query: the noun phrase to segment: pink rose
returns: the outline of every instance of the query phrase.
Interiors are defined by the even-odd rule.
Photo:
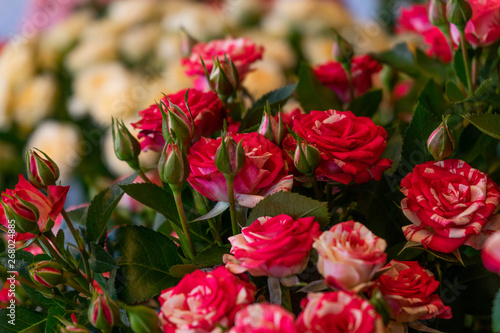
[[[484,266],[488,270],[497,274],[500,274],[500,231],[497,231],[488,237],[482,249],[481,255]]]
[[[399,261],[393,260],[385,267],[394,267],[387,271],[376,280],[375,284],[379,289],[389,306],[391,317],[398,322],[409,322],[434,318],[441,318],[448,319],[452,317],[451,308],[444,305],[438,294],[435,292],[439,285],[431,272],[422,267],[415,261]]]
[[[235,326],[228,333],[279,333],[283,332],[292,333],[298,333],[294,325],[294,315],[280,306],[267,303],[256,303],[246,307],[237,313],[235,319]]]
[[[25,179],[23,175],[19,175],[19,181],[14,189],[8,189],[1,194],[0,219],[0,223],[6,226],[8,223],[8,215],[16,221],[16,240],[18,241],[30,239],[36,237],[33,235],[41,231],[44,232],[51,228],[62,210],[65,201],[69,186],[58,186],[52,185],[47,187],[47,195],[39,190]]]
[[[193,46],[191,53],[188,58],[182,59],[182,63],[186,68],[186,74],[190,76],[196,75],[204,77],[205,73],[200,57],[202,58],[209,73],[211,72],[213,65],[213,58],[220,57],[222,60],[225,54],[232,59],[238,72],[240,82],[244,79],[246,73],[250,71],[250,65],[257,60],[262,59],[263,47],[256,45],[247,38],[225,38],[227,39],[215,40],[205,43],[198,43]]]
[[[498,19],[500,16],[500,0],[469,0],[473,13],[472,17],[468,22],[465,28],[465,36],[467,41],[474,47],[485,47],[490,45],[497,41],[500,37],[500,23]],[[460,36],[458,31],[455,26],[451,25],[451,31],[454,41],[458,44]]]
[[[446,253],[452,252],[463,244],[474,245],[475,239],[481,232],[491,216],[498,208],[500,200],[500,190],[487,174],[473,168],[463,161],[455,159],[451,159],[438,162],[427,162],[417,166],[401,182],[401,192],[407,197],[402,200],[401,205],[404,214],[414,224],[403,227],[403,231],[408,241],[420,242],[426,248]]]
[[[321,181],[332,180],[347,184],[353,180],[358,184],[367,182],[372,179],[380,180],[383,172],[391,166],[392,160],[380,158],[385,149],[388,136],[386,130],[381,126],[375,125],[369,117],[358,117],[349,111],[341,111],[329,110],[327,111],[313,111],[309,114],[296,115],[294,119],[293,130],[302,138],[304,142],[317,148],[320,152],[322,160],[316,171],[316,178]],[[292,156],[296,146],[295,139],[290,135],[285,138],[283,145],[284,149]]]
[[[448,42],[445,36],[438,27],[435,26],[430,23],[428,16],[427,6],[424,4],[415,4],[410,7],[401,9],[401,14],[398,20],[396,31],[399,33],[410,32],[414,32],[422,36],[427,47],[426,51],[427,55],[436,57],[447,63],[452,60],[452,53]]]
[[[349,85],[347,75],[341,64],[339,62],[331,61],[315,67],[314,72],[320,82],[324,85],[335,91],[342,102],[350,102],[349,89]],[[352,59],[352,77],[355,96],[359,96],[363,94],[372,87],[372,76],[377,73],[382,69],[382,66],[380,65],[368,55],[357,56]]]
[[[296,323],[298,332],[315,333],[366,333],[383,332],[383,324],[379,315],[370,303],[354,294],[341,291],[336,292],[316,293],[310,293],[302,300],[301,305],[303,309],[298,318]]]
[[[224,112],[221,101],[216,94],[210,91],[204,92],[194,89],[190,89],[188,95],[187,101],[193,117],[195,127],[192,142],[198,141],[201,136],[209,137],[217,131],[222,128],[222,121]],[[155,151],[160,151],[163,147],[165,143],[162,133],[162,116],[158,107],[155,103],[146,109],[139,112],[143,119],[131,125],[135,128],[140,129],[138,137],[141,142],[141,146],[143,150],[151,149]],[[167,95],[168,99],[182,110],[187,118],[190,119],[190,115],[185,103],[185,98],[186,90],[182,90],[174,94]],[[169,103],[167,98],[163,97],[161,101],[168,107]]]
[[[219,325],[227,328],[233,326],[235,314],[246,306],[254,302],[255,286],[239,279],[223,267],[219,267],[208,273],[198,270],[190,274],[185,275],[178,285],[163,291],[159,297],[161,306],[159,316],[160,323],[165,333],[185,332],[204,333],[210,332]]]
[[[349,221],[335,225],[328,231],[323,232],[319,238],[315,240],[313,246],[318,253],[318,258],[317,267],[320,274],[325,278],[327,283],[335,287],[350,289],[362,283],[370,281],[378,269],[382,267],[386,262],[387,255],[384,252],[387,246],[387,244],[385,240],[375,235],[363,225],[359,222]]]
[[[288,168],[284,161],[281,149],[263,136],[257,133],[235,134],[232,138],[237,142],[241,141],[246,157],[244,166],[235,177],[234,184],[235,197],[241,206],[253,208],[264,197],[278,191],[287,191],[291,189],[293,181],[292,175],[288,175]],[[228,202],[227,187],[224,175],[216,169],[214,160],[215,154],[221,142],[221,138],[215,139],[203,138],[192,146],[188,156],[191,172],[188,181],[193,188],[206,197],[212,200]]]
[[[313,217],[306,217],[295,220],[288,215],[282,214],[274,217],[262,217],[253,222],[250,226],[242,229],[242,233],[228,238],[232,246],[230,251],[233,255],[224,255],[223,260],[229,270],[238,275],[246,271],[253,276],[268,276],[280,278],[300,273],[304,270],[309,259],[309,255],[313,242],[313,238],[319,234],[319,224],[315,222]]]

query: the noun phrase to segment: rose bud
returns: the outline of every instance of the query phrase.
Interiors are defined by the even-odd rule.
[[[214,161],[217,169],[225,175],[229,175],[234,176],[240,171],[245,163],[245,152],[242,146],[242,142],[236,143],[232,137],[223,136],[219,147],[216,152]]]
[[[160,332],[158,316],[155,310],[149,307],[141,305],[126,307],[127,312],[129,316],[130,326],[134,333],[145,333]]]
[[[335,41],[333,45],[332,50],[333,57],[337,62],[341,63],[344,68],[351,68],[351,61],[354,55],[354,51],[352,45],[349,43],[336,32],[335,33]]]
[[[55,183],[58,179],[60,174],[59,169],[56,163],[47,155],[43,152],[35,148],[37,150],[46,158],[42,158],[36,151],[32,150],[28,150],[26,153],[26,157],[27,173],[29,182],[38,188],[44,188],[50,185],[55,185]]]
[[[41,261],[32,264],[29,269],[29,273],[32,280],[37,283],[46,287],[50,288],[54,287],[59,284],[64,283],[65,279],[63,275],[63,270],[60,264],[56,262],[52,261]]]
[[[159,175],[162,181],[169,184],[182,184],[186,180],[189,175],[190,170],[188,161],[186,156],[181,150],[178,146],[172,143],[167,143],[164,148],[161,155],[158,165],[158,169]]]
[[[430,2],[428,8],[428,16],[430,23],[434,25],[439,27],[444,26],[448,26],[449,23],[446,16],[446,4],[441,0],[430,0]]]
[[[314,175],[316,169],[319,165],[321,161],[321,157],[320,153],[318,149],[299,140],[299,142],[297,145],[294,156],[294,164],[298,171],[306,175],[310,176]]]
[[[500,274],[500,251],[498,250],[500,247],[500,231],[497,231],[489,236],[486,241],[482,250],[481,255],[484,266],[488,270],[497,274]]]
[[[162,114],[162,132],[165,142],[174,142],[178,144],[181,143],[185,147],[190,147],[190,143],[194,133],[194,122],[188,118],[186,114],[176,105],[171,103],[165,112],[163,107],[165,103],[161,102],[159,108]],[[189,110],[189,108],[186,102],[186,106]]]
[[[114,118],[112,118],[112,133],[115,153],[118,159],[127,162],[128,165],[136,171],[139,167],[138,155],[141,153],[141,148],[140,144],[136,138],[132,135],[123,122],[116,121],[116,128]]]
[[[427,143],[427,147],[429,151],[436,161],[440,161],[446,158],[452,154],[455,148],[454,138],[449,129],[447,123],[446,118],[441,125],[429,136]]]
[[[119,320],[120,315],[118,306],[104,293],[102,294],[96,291],[94,291],[90,306],[88,310],[88,319],[90,324],[99,329],[103,330],[108,329],[114,326]]]
[[[209,82],[211,90],[218,94],[219,98],[224,101],[233,95],[237,90],[239,86],[239,77],[238,72],[234,63],[232,60],[227,58],[226,54],[224,54],[224,60],[220,60],[218,57],[214,60],[214,64],[209,75],[207,70],[202,59],[202,62],[204,66],[206,76]]]
[[[471,18],[473,13],[472,12],[472,8],[468,0],[448,0],[446,8],[446,15],[449,22],[456,26],[458,30],[464,30],[467,23]]]
[[[283,122],[281,110],[277,116],[273,117],[268,103],[264,110],[261,122],[257,131],[258,133],[262,135],[267,139],[279,146],[280,146],[285,136],[286,132],[285,126]]]
[[[23,201],[16,196],[12,197],[6,194],[3,194],[1,203],[7,220],[14,220],[15,222],[16,232],[21,233],[30,233],[35,234],[39,231],[37,222],[38,220],[38,212],[35,206],[27,202]],[[9,200],[12,202],[15,202],[15,205],[9,205],[4,201]]]
[[[61,332],[64,333],[90,333],[90,331],[86,328],[83,326],[71,324],[61,328]]]

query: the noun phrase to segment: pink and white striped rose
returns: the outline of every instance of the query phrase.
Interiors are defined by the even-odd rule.
[[[286,310],[281,306],[267,303],[256,303],[246,307],[237,313],[235,319],[235,324],[228,333],[279,333],[283,332],[292,333],[298,333],[295,327],[294,322],[295,318],[293,314]]]
[[[317,267],[319,272],[325,279],[328,284],[337,288],[350,289],[362,283],[370,281],[378,269],[382,267],[386,262],[387,256],[384,251],[388,245],[385,240],[375,235],[361,223],[353,221],[347,221],[333,226],[330,230],[323,232],[321,236],[315,240],[313,246],[318,253],[318,258]]]
[[[424,247],[446,253],[452,252],[464,244],[468,245],[481,244],[475,241],[485,227],[492,214],[499,210],[500,192],[498,185],[486,174],[472,167],[462,160],[451,159],[438,162],[427,162],[417,166],[401,182],[401,192],[406,196],[401,202],[401,206],[405,215],[413,224],[403,227],[403,231],[408,241],[421,243]]]

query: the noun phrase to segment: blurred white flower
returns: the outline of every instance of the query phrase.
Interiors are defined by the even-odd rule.
[[[108,36],[101,36],[103,37],[92,39],[86,39],[80,42],[75,49],[70,52],[65,59],[65,65],[73,74],[91,65],[113,60],[117,58],[117,41],[115,38]]]
[[[126,31],[121,37],[119,43],[119,50],[129,61],[138,61],[145,58],[148,55],[157,47],[161,32],[161,26],[157,23],[150,23],[135,27]]]
[[[273,61],[280,65],[284,69],[290,69],[296,64],[297,60],[294,52],[290,44],[284,39],[272,36],[265,33],[261,30],[251,30],[243,33],[243,37],[247,37],[253,42],[258,45],[262,45],[264,48],[263,59],[264,61],[269,60]]]
[[[276,62],[270,61],[259,61],[252,66],[253,70],[248,73],[243,81],[243,85],[254,98],[257,99],[261,97],[265,94],[271,91],[286,85],[286,79],[280,67]]]
[[[159,1],[153,0],[121,0],[119,1],[113,1],[108,8],[108,15],[109,19],[124,27],[129,27],[132,25],[147,21],[158,16],[161,13],[158,11]]]

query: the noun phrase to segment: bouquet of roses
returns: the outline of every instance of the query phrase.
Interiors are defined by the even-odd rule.
[[[266,50],[246,38],[228,38],[203,42],[186,39],[187,54],[181,61],[187,74],[194,77],[194,87],[166,95],[139,113],[141,119],[131,125],[139,132],[137,140],[121,119],[111,120],[115,155],[136,172],[96,194],[89,204],[64,209],[69,187],[59,183],[59,168],[47,153],[34,149],[26,152],[26,177],[21,174],[16,187],[1,194],[0,220],[5,240],[0,259],[0,277],[5,283],[0,294],[2,332],[308,332],[427,332],[500,331],[500,265],[500,113],[499,59],[500,25],[494,20],[500,12],[500,5],[471,0],[432,0],[427,6],[417,5],[402,11],[396,33],[423,36],[417,45],[397,44],[392,50],[375,54],[355,54],[356,48],[335,32],[334,61],[312,67],[303,61],[293,82],[255,100],[241,83]],[[147,149],[161,153],[156,170],[146,170],[138,158]],[[290,99],[296,99],[300,107],[290,107]],[[380,83],[372,82],[372,75],[379,74]]]

